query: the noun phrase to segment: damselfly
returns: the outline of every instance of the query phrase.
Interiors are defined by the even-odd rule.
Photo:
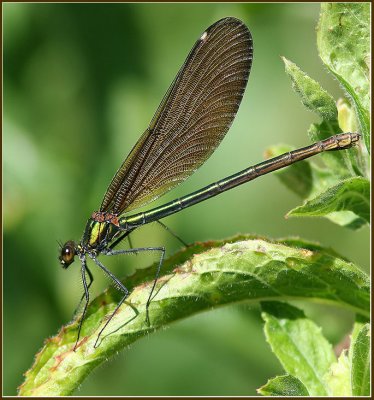
[[[99,211],[95,211],[88,220],[82,239],[79,243],[69,241],[61,248],[60,261],[65,269],[74,261],[75,255],[80,258],[85,304],[79,326],[75,349],[78,343],[89,300],[89,289],[93,281],[93,276],[87,265],[87,256],[103,271],[123,293],[123,297],[98,334],[95,346],[104,330],[129,293],[126,287],[98,259],[98,255],[112,255],[136,253],[143,251],[156,251],[160,253],[160,259],[146,306],[147,311],[165,255],[165,247],[153,247],[126,249],[115,249],[126,237],[138,227],[161,219],[253,179],[324,151],[349,149],[359,138],[359,134],[353,133],[338,134],[327,139],[252,166],[190,194],[145,212],[131,214],[130,212],[158,198],[183,181],[207,160],[222,140],[232,123],[242,100],[252,63],[253,45],[250,31],[239,19],[228,17],[216,22],[205,31],[196,42],[164,97],[148,127],[114,176],[105,194]]]

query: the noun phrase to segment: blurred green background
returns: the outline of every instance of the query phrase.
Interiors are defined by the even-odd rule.
[[[9,4],[3,4],[4,104],[3,136],[4,218],[4,395],[13,395],[45,339],[70,320],[81,293],[80,273],[77,262],[66,272],[57,264],[58,240],[79,239],[90,213],[99,208],[103,194],[114,173],[150,120],[163,95],[195,41],[210,24],[225,16],[236,16],[248,24],[254,39],[254,63],[244,100],[229,134],[212,157],[192,178],[154,204],[159,204],[190,192],[262,160],[265,149],[273,144],[284,143],[300,146],[310,144],[306,132],[311,122],[317,122],[318,118],[304,109],[291,87],[280,58],[283,54],[321,83],[336,99],[343,94],[338,85],[323,67],[317,55],[315,30],[319,11],[317,4]],[[193,317],[139,341],[94,372],[80,387],[78,395],[255,395],[255,389],[283,370],[265,343],[258,307],[235,305]],[[301,202],[272,175],[255,181],[165,219],[165,223],[188,242],[229,237],[239,232],[259,234],[276,238],[295,235],[330,246],[366,270],[369,265],[369,229],[352,232],[323,219],[284,219],[285,212]],[[322,325],[324,334],[336,345],[350,329],[353,317],[350,313],[330,307],[306,305],[307,314]],[[134,234],[133,245],[166,246],[170,255],[181,245],[157,224],[143,228]],[[154,256],[111,259],[107,264],[117,275],[122,276],[154,261]],[[109,284],[93,266],[95,277],[93,293],[98,293]]]

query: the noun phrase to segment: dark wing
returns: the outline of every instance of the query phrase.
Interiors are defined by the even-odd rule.
[[[242,99],[252,63],[252,39],[249,30],[240,20],[230,17],[216,22],[205,31],[195,44],[160,104],[148,128],[143,134],[115,175],[105,194],[100,210],[118,214],[132,210],[154,200],[189,177],[213,152],[222,140],[232,123]]]

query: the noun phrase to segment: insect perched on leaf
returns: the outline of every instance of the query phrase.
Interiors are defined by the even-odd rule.
[[[68,241],[61,247],[60,262],[64,268],[70,267],[77,255],[80,261],[85,302],[74,350],[77,346],[89,299],[89,289],[93,281],[93,276],[87,265],[87,257],[93,260],[96,265],[109,276],[119,290],[123,292],[123,297],[98,334],[95,346],[104,330],[129,293],[123,283],[109,271],[99,259],[99,255],[109,256],[150,251],[160,252],[160,258],[146,306],[147,312],[165,255],[165,247],[151,247],[126,249],[115,249],[126,237],[138,227],[161,219],[258,177],[324,151],[349,149],[360,138],[358,133],[339,134],[301,149],[295,150],[253,166],[203,188],[195,192],[148,211],[134,214],[128,213],[155,200],[185,180],[210,157],[229,129],[236,115],[244,93],[252,63],[253,45],[250,31],[239,19],[229,17],[220,20],[209,27],[196,42],[164,97],[149,125],[114,176],[105,194],[99,210],[94,212],[88,220],[82,239],[79,243]]]

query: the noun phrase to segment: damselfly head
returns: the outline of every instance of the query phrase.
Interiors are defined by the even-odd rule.
[[[71,263],[73,263],[75,255],[77,254],[76,245],[74,241],[67,241],[61,248],[60,253],[59,260],[63,268],[68,268]]]

